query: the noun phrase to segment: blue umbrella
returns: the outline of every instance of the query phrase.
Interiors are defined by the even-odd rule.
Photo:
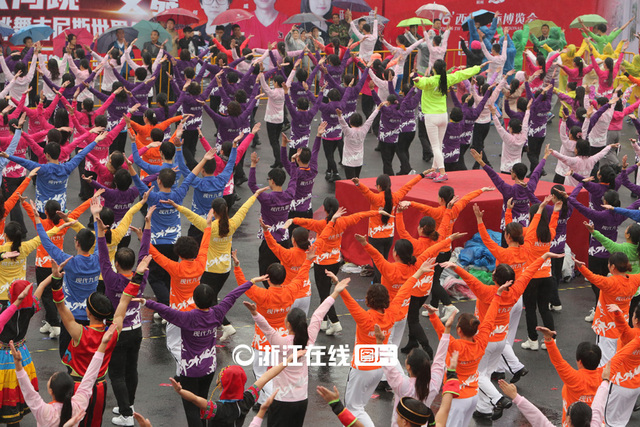
[[[53,33],[53,29],[46,25],[31,25],[25,27],[18,31],[11,37],[10,42],[14,45],[24,45],[24,39],[30,37],[34,43],[44,40],[48,39]]]
[[[482,9],[472,12],[471,16],[473,17],[475,22],[479,22],[481,26],[489,25],[492,21],[494,17],[494,13],[486,10]],[[469,31],[467,21],[465,21],[462,26],[462,30]]]
[[[15,30],[6,24],[2,22],[0,22],[0,36],[2,37],[6,37],[11,35],[14,34]]]
[[[111,45],[117,40],[117,34],[116,34],[118,30],[123,30],[124,32],[126,42],[130,43],[138,37],[138,32],[135,28],[131,27],[116,26],[111,28],[102,34],[98,39],[96,43],[95,51],[102,53],[106,53]]]

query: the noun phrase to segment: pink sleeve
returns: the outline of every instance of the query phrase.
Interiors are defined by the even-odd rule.
[[[8,308],[7,308],[1,313],[0,314],[0,331],[1,333],[3,329],[6,324],[16,312],[18,307],[14,304],[10,304]]]
[[[444,377],[446,369],[446,355],[448,350],[450,334],[444,333],[440,339],[434,359],[431,368],[431,378],[429,386],[429,392],[426,404],[430,406],[436,396],[438,396]]]
[[[389,385],[393,390],[396,395],[400,396],[404,396],[409,395],[413,386],[412,382],[408,376],[398,367],[398,364],[391,366],[383,366],[383,371],[387,381]]]
[[[276,345],[283,346],[289,344],[287,339],[278,333],[259,312],[253,318],[256,324],[262,331],[269,342],[270,345]]]
[[[262,424],[263,419],[259,417],[256,415],[253,419],[249,427],[260,427]]]
[[[242,158],[242,157],[248,148],[250,143],[252,142],[255,136],[252,132],[250,134],[246,136],[240,144],[237,149],[236,160],[236,165],[239,163]]]
[[[24,397],[25,401],[36,418],[38,420],[51,418],[55,413],[53,406],[46,404],[38,392],[35,391],[26,371],[22,369],[16,373],[16,374],[20,388]]]
[[[320,330],[322,320],[326,314],[336,301],[329,295],[322,303],[314,312],[311,319],[307,329],[309,338],[308,339],[308,344],[312,346],[315,342],[318,334]]]
[[[103,362],[104,357],[104,353],[100,352],[96,352],[93,357],[81,382],[78,388],[75,392],[72,398],[72,403],[82,411],[86,410],[92,395],[93,387]]]
[[[212,148],[211,146],[204,136],[200,138],[201,143],[206,152],[210,151]]]
[[[539,409],[526,399],[520,395],[518,395],[513,401],[517,406],[519,410],[525,417],[529,422],[532,425],[539,427],[552,427],[553,425],[543,414]]]
[[[599,427],[603,425],[604,417],[604,411],[608,396],[609,382],[607,381],[603,381],[598,388],[591,405],[592,413],[592,419],[590,425],[592,427]]]

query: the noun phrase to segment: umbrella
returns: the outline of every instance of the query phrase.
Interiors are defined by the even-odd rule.
[[[379,24],[386,25],[390,20],[387,18],[383,16],[379,15],[371,16],[373,15],[366,15],[358,18],[357,19],[357,20],[361,19],[365,19],[368,23],[372,23],[373,21],[377,19]]]
[[[530,31],[530,34],[534,35],[536,37],[540,37],[542,34],[541,27],[546,24],[547,25],[551,28],[554,27],[558,27],[558,25],[551,21],[547,21],[538,19],[539,20],[534,20],[528,23]]]
[[[165,47],[168,51],[172,46],[172,38],[168,32],[158,23],[143,20],[135,24],[132,28],[138,31],[137,40],[135,44],[141,51],[143,49],[144,43],[151,41],[150,35],[153,30],[158,31],[159,35],[159,42],[161,43],[167,40]]]
[[[481,26],[487,25],[491,23],[494,17],[494,13],[483,9],[476,11],[472,12],[471,16],[473,17],[475,22],[479,22]],[[469,31],[467,21],[465,21],[462,26],[462,30]]]
[[[198,23],[200,21],[199,17],[190,11],[186,9],[182,8],[175,8],[171,9],[168,9],[158,14],[149,20],[152,22],[165,22],[169,20],[169,19],[173,19],[177,28],[183,28],[190,25]]]
[[[354,12],[368,12],[373,9],[367,4],[365,0],[334,0],[332,4],[335,7],[342,9],[348,9]]]
[[[11,35],[14,34],[15,30],[6,24],[2,22],[0,22],[0,36],[2,37],[6,37]]]
[[[111,28],[105,32],[98,38],[95,49],[98,52],[102,53],[106,53],[109,49],[112,44],[117,40],[116,32],[119,30],[124,30],[126,43],[130,43],[138,37],[138,30],[131,27],[116,26]]]
[[[93,40],[93,36],[86,29],[82,28],[77,28],[75,29],[68,29],[61,32],[53,39],[53,46],[54,54],[60,56],[64,53],[63,50],[67,44],[67,36],[71,34],[75,34],[77,38],[76,45],[79,47],[83,47],[83,45],[89,46]]]
[[[242,9],[230,9],[226,11],[219,14],[213,21],[213,25],[226,25],[232,23],[234,23],[252,18],[254,15],[251,13]]]
[[[432,25],[432,22],[428,19],[416,17],[413,18],[405,19],[398,24],[397,27],[408,27],[416,25]]]
[[[423,18],[435,18],[436,14],[450,15],[450,11],[445,6],[434,3],[430,3],[422,6],[416,10],[416,15]]]
[[[598,24],[607,24],[607,20],[599,15],[595,14],[585,14],[587,15],[582,15],[573,20],[570,25],[570,28],[582,28],[581,24],[580,24],[579,20],[582,20],[585,26],[592,27]]]
[[[313,23],[320,23],[326,20],[324,18],[312,13],[300,13],[290,17],[284,21],[284,24],[292,24]]]
[[[31,25],[25,27],[18,31],[11,37],[10,42],[14,45],[24,45],[24,39],[30,37],[33,41],[35,43],[42,40],[48,39],[53,33],[53,29],[46,25]]]

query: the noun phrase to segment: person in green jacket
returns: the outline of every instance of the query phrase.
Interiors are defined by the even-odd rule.
[[[640,249],[640,224],[633,224],[627,227],[625,231],[625,237],[626,241],[623,243],[618,243],[613,241],[598,231],[594,229],[594,226],[589,223],[584,224],[594,238],[600,242],[609,253],[621,252],[627,255],[632,267],[630,274],[640,274],[640,257],[639,253]]]
[[[608,44],[613,42],[618,36],[633,20],[632,18],[620,28],[614,29],[611,33],[607,35],[607,24],[598,24],[593,27],[594,31],[590,31],[580,18],[579,22],[582,27],[581,31],[584,38],[590,37],[593,41],[593,44],[599,53],[603,53],[604,47]]]
[[[550,28],[550,30],[548,38],[540,42],[537,37],[530,33],[530,39],[537,53],[542,54],[545,59],[546,59],[550,51],[542,47],[546,45],[553,51],[561,51],[567,44],[565,36],[561,28],[557,27]]]
[[[512,40],[516,48],[516,54],[514,64],[514,69],[521,72],[523,64],[523,54],[526,47],[530,32],[528,24],[524,24],[522,29],[515,31],[512,35]]]
[[[447,103],[447,96],[449,87],[478,74],[483,66],[488,65],[492,61],[487,61],[481,66],[476,66],[448,74],[445,60],[438,59],[433,65],[432,71],[433,75],[414,79],[415,87],[422,91],[421,104],[421,110],[424,115],[425,126],[433,152],[433,171],[424,176],[438,182],[446,181],[448,178],[445,172],[443,154],[442,150],[444,137],[448,122]]]

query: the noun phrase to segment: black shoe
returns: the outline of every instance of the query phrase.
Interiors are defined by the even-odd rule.
[[[234,181],[235,185],[238,186],[239,186],[248,181],[248,179],[245,174],[245,176],[240,177]]]
[[[433,160],[433,156],[428,156],[424,157],[423,155],[423,161],[428,163],[432,161]]]
[[[490,413],[482,413],[476,410],[477,411],[474,411],[472,416],[474,419],[483,420],[488,420],[492,419],[492,414]]]
[[[493,372],[490,377],[491,381],[505,380],[505,373],[503,372]]]
[[[261,404],[257,403],[253,405],[252,410],[255,412],[259,412],[260,408],[261,408]]]
[[[633,412],[635,412],[640,411],[640,403],[636,403],[633,408]]]
[[[493,411],[493,414],[491,415],[491,419],[495,421],[502,417],[504,409],[509,409],[512,405],[512,404],[511,400],[506,397],[502,397],[496,404]]]
[[[411,340],[406,344],[406,346],[400,349],[401,353],[406,354],[407,354],[413,349],[418,347],[419,345],[417,341]]]
[[[332,175],[333,175],[331,171],[327,171],[325,174],[325,179],[326,181],[330,181],[332,177]]]
[[[427,353],[431,360],[433,360],[434,357],[433,350],[429,344],[427,343],[426,345],[424,344],[421,345],[422,349]]]
[[[515,373],[510,381],[510,383],[514,384],[519,381],[522,377],[526,376],[529,372],[526,368],[527,367],[524,367]],[[504,379],[504,375],[503,378],[501,379]]]
[[[270,164],[270,168],[283,168],[283,167],[282,163],[277,162],[271,165]]]
[[[330,179],[329,178],[329,182],[334,182],[341,179],[340,175],[337,173],[333,173]]]
[[[391,388],[386,380],[382,380],[384,381],[380,381],[376,388],[376,391],[383,391],[385,392],[391,389]]]
[[[542,176],[546,176],[547,174],[545,170],[543,169],[541,173]]]

